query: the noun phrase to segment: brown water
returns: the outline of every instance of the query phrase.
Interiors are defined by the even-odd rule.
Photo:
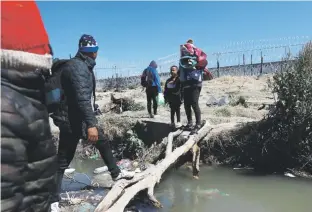
[[[140,207],[140,211],[189,212],[289,212],[312,212],[312,181],[296,178],[274,175],[263,176],[255,175],[250,171],[235,170],[226,168],[215,168],[202,166],[200,174],[200,180],[192,180],[191,171],[183,167],[178,170],[172,170],[165,174],[161,182],[155,190],[155,196],[163,205],[163,209],[155,209]],[[84,172],[91,173],[93,169],[102,165],[101,161],[75,161],[73,164],[78,172]]]

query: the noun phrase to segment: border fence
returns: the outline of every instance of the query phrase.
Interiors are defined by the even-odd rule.
[[[222,48],[221,51],[207,51],[209,48],[201,48],[208,54],[208,70],[212,73],[214,77],[219,77],[227,75],[236,76],[248,76],[272,73],[281,70],[287,56],[290,61],[295,59],[298,53],[306,43],[310,41],[310,36],[297,36],[295,37],[250,41],[231,43]],[[96,67],[95,71],[97,79],[97,89],[121,89],[135,87],[140,85],[140,76],[144,68],[148,65],[150,61],[139,61],[141,62],[124,63],[118,63],[112,66],[108,65],[103,67]],[[173,65],[178,65],[179,57],[179,53],[174,53],[157,59],[158,66],[158,70],[160,74],[161,80],[165,80],[169,75],[169,68]]]

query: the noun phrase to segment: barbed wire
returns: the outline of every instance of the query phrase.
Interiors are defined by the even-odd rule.
[[[295,36],[291,37],[275,38],[268,39],[254,40],[235,42],[230,43],[220,48],[220,51],[210,52],[208,48],[202,48],[208,55],[208,68],[216,68],[218,64],[222,67],[227,66],[251,64],[252,63],[259,63],[262,59],[266,62],[271,62],[280,61],[288,54],[293,55],[297,55],[297,54],[304,44],[310,41],[311,36]],[[98,79],[113,78],[128,77],[140,75],[143,69],[148,65],[149,61],[145,61],[129,62],[121,61],[112,66],[113,65],[104,65],[94,68]],[[160,73],[167,72],[171,65],[178,65],[180,53],[173,53],[157,59],[159,70]]]

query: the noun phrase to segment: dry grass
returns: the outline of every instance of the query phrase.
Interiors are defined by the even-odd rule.
[[[104,134],[107,139],[111,141],[118,137],[119,138],[123,138],[128,130],[132,128],[134,124],[135,123],[133,119],[129,118],[125,118],[120,116],[112,113],[108,115],[107,114],[100,116],[98,119],[100,125],[104,130]]]

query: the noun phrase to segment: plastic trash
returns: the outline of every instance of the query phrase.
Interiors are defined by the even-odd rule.
[[[75,169],[73,168],[69,168],[64,170],[66,171],[63,173],[70,174],[72,173],[75,172]]]
[[[127,159],[123,159],[121,160],[116,163],[119,168],[122,169],[129,170],[133,168],[131,160]],[[108,171],[108,167],[106,166],[101,166],[103,167],[99,167],[95,169],[94,169],[93,173],[96,174],[97,174],[101,173],[106,172]]]
[[[132,168],[132,162],[128,159],[123,159],[119,161],[118,160],[117,165],[120,169],[124,169],[128,170]]]
[[[159,93],[157,97],[157,102],[159,106],[162,105],[166,104],[165,103],[164,97],[163,93]]]
[[[207,102],[206,103],[207,106],[213,106],[218,104],[218,100],[213,96],[210,96]]]
[[[97,157],[99,157],[97,153],[94,155],[90,156],[90,159],[94,159],[95,160],[99,158]]]
[[[103,166],[103,167],[96,168],[93,172],[93,173],[97,174],[108,171],[108,167],[107,166]]]
[[[284,173],[284,176],[291,177],[291,178],[295,178],[296,176],[290,173]]]
[[[223,106],[228,104],[229,102],[228,96],[223,96],[223,97],[219,99],[218,106]]]

